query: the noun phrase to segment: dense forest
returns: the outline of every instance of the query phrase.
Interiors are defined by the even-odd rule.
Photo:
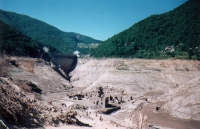
[[[77,43],[83,43],[87,44],[94,43],[100,43],[103,41],[96,40],[90,37],[75,33],[71,32],[64,32],[42,21],[32,18],[28,16],[6,11],[0,10],[0,20],[1,20],[7,24],[20,31],[24,34],[39,42],[40,42],[44,45],[49,45],[55,48],[61,52],[62,53],[68,54],[72,54],[74,51],[78,49],[79,51],[79,48],[77,48]],[[81,49],[80,47],[80,51],[85,51],[85,49]]]
[[[23,34],[23,33],[8,25],[2,21],[0,19],[0,29],[1,27],[0,36],[0,49],[1,55],[4,54],[11,55],[35,57],[40,57],[42,52],[43,52],[43,45],[37,41],[33,40],[29,37]],[[50,46],[46,46],[48,47],[50,52],[55,53],[60,53],[56,49]]]
[[[169,12],[163,14],[157,15],[153,15],[135,24],[128,29],[118,34],[117,34],[103,42],[99,47],[95,49],[91,49],[90,54],[95,57],[121,57],[144,58],[172,58],[170,57],[177,58],[199,58],[200,48],[200,0],[188,0],[187,2],[175,9]],[[166,46],[172,47],[176,51],[165,51]]]

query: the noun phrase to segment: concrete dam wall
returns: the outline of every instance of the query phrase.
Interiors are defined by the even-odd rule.
[[[64,71],[67,76],[68,76],[68,74],[76,68],[77,62],[77,56],[73,55],[69,55],[57,54],[49,54],[50,58],[51,58],[51,62],[55,65],[56,65],[56,69],[60,74],[60,71],[58,71],[60,68]]]

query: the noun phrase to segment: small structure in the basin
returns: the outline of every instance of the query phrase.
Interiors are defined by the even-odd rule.
[[[75,100],[82,100],[84,97],[84,95],[79,93],[78,94],[72,95],[68,95],[70,99],[71,98]]]
[[[92,100],[93,104],[96,106],[98,106],[98,108],[112,108],[117,106],[115,105],[121,104],[122,101],[123,103],[124,99],[121,95],[114,94],[116,95],[111,95],[111,93],[105,89],[102,88],[104,87],[96,87],[96,91],[95,89],[92,93],[88,93],[88,96],[90,96],[90,100]]]

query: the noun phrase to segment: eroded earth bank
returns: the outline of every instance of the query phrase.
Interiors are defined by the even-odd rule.
[[[78,63],[76,69],[70,73],[71,78],[69,82],[52,69],[51,65],[42,60],[27,58],[13,58],[14,63],[9,68],[10,78],[0,78],[1,92],[3,95],[7,95],[7,92],[11,92],[19,96],[24,100],[17,104],[22,109],[24,101],[31,110],[25,110],[27,113],[26,119],[33,121],[31,127],[54,129],[60,128],[69,129],[90,128],[101,129],[119,129],[136,128],[142,125],[152,128],[169,129],[199,129],[200,125],[200,62],[191,60],[151,60],[129,59],[78,59]],[[10,91],[4,92],[6,87],[10,88]],[[26,120],[17,120],[20,122],[26,122]],[[13,100],[12,95],[8,99]]]

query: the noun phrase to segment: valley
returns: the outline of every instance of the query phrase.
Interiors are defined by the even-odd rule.
[[[126,129],[137,128],[140,123],[153,129],[157,128],[162,129],[186,129],[190,128],[197,129],[200,127],[200,101],[199,97],[200,87],[200,62],[193,60],[175,60],[171,59],[165,60],[150,60],[134,59],[112,58],[101,59],[85,58],[79,58],[76,68],[68,75],[71,77],[70,82],[66,80],[55,71],[54,71],[50,65],[41,59],[12,57],[11,60],[18,62],[18,67],[11,65],[9,68],[10,79],[7,79],[7,85],[15,84],[28,98],[33,97],[39,103],[43,103],[47,108],[47,112],[42,108],[40,109],[43,115],[46,116],[42,125],[36,127],[40,128],[53,129],[69,128],[74,129],[82,128],[109,129]],[[74,113],[74,122],[68,123],[63,122],[59,115],[63,113],[72,112]],[[41,93],[35,92],[32,86],[32,91],[28,89],[30,83],[41,89]],[[5,82],[6,78],[1,78],[1,85]],[[48,118],[56,118],[58,122],[52,121]],[[25,86],[20,86],[18,82],[24,82]],[[140,117],[144,118],[143,122],[140,121]],[[78,121],[85,124],[78,124]],[[56,109],[53,110],[47,107],[49,107]]]
[[[169,2],[175,7],[169,7],[174,10],[162,12],[161,5],[160,1],[150,3],[146,2],[140,2],[140,7],[144,6],[139,13],[135,10],[137,5],[132,4],[137,1],[123,1],[124,6],[113,0],[113,6],[106,6],[108,2],[97,3],[101,1],[89,2],[86,5],[80,1],[74,3],[62,1],[60,4],[64,5],[62,11],[60,6],[56,6],[59,2],[51,6],[45,6],[48,4],[30,4],[35,6],[32,13],[39,14],[47,20],[37,16],[29,15],[29,6],[22,4],[25,1],[18,1],[20,9],[27,7],[24,11],[6,9],[4,10],[0,9],[0,118],[0,128],[7,129],[200,129],[200,45],[199,30],[200,26],[199,22],[200,0],[183,1],[176,5],[177,1]],[[127,24],[126,21],[133,22],[128,18],[136,18],[138,14],[142,16],[142,12],[149,12],[150,10],[143,5],[151,6],[159,12],[148,15],[144,14],[146,18],[137,22]],[[98,40],[89,36],[103,37],[103,35],[110,38]],[[84,35],[74,32],[75,30],[87,34]],[[14,2],[8,3],[9,7]],[[46,21],[54,21],[54,24]],[[117,27],[112,28],[113,24]],[[155,3],[158,4],[157,9]],[[37,8],[41,7],[41,11]],[[122,28],[126,24],[126,28]],[[113,36],[109,34],[113,32]],[[12,7],[19,7],[15,5]],[[84,8],[88,10],[83,11]]]

